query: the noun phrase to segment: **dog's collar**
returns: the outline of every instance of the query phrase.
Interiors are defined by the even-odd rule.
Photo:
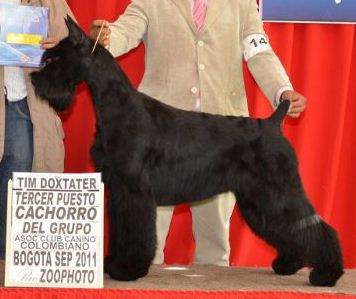
[[[316,224],[322,221],[321,217],[317,214],[314,214],[303,218],[298,221],[295,228],[298,230],[304,229],[308,227]]]

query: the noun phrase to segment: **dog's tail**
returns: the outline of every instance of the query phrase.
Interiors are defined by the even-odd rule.
[[[289,109],[290,105],[290,101],[289,100],[285,100],[283,101],[282,101],[274,112],[270,117],[269,120],[274,123],[274,124],[279,125],[281,124]]]

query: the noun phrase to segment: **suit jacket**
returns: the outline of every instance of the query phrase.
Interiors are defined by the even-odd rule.
[[[33,126],[34,149],[33,166],[33,171],[54,172],[62,172],[64,168],[64,147],[63,140],[64,136],[61,121],[56,113],[48,104],[37,97],[34,92],[29,75],[35,69],[29,68],[24,68],[28,95],[27,99]],[[66,14],[72,14],[67,4],[64,0],[22,0],[22,5],[39,6],[45,6],[49,8],[49,36],[56,36],[63,39],[68,33],[64,20]],[[3,157],[5,128],[5,109],[4,80],[4,68],[0,66],[0,160]]]
[[[198,33],[193,22],[192,11],[192,0],[133,0],[125,12],[111,26],[111,41],[109,49],[114,56],[118,56],[137,46],[143,40],[145,47],[145,71],[139,89],[145,93],[175,107],[187,110],[193,110],[196,99],[200,94],[201,100],[201,111],[226,115],[248,115],[248,109],[243,77],[243,64],[244,40],[253,34],[261,34],[267,40],[258,12],[256,0],[210,0],[203,29]],[[250,71],[259,85],[274,106],[278,89],[291,85],[283,67],[271,48],[251,57],[248,61],[248,66]]]

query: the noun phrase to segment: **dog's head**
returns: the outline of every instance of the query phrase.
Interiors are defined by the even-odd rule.
[[[74,95],[76,85],[77,85],[86,79],[92,59],[91,54],[94,44],[69,16],[65,21],[69,31],[69,36],[60,41],[58,45],[45,51],[42,57],[42,69],[31,74],[32,81],[36,94],[43,99],[48,101],[51,106],[57,110],[65,110],[70,105]]]

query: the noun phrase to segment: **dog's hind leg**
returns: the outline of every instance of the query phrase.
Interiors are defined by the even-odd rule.
[[[282,237],[274,231],[270,229],[266,215],[260,212],[257,207],[251,202],[242,202],[238,200],[238,203],[240,210],[241,215],[254,233],[276,249],[278,253],[278,257],[274,260],[272,266],[275,272],[276,273],[282,275],[290,275],[296,273],[299,269],[303,267],[303,262],[300,250],[295,246],[288,242]]]
[[[277,258],[274,259],[272,263],[272,267],[275,273],[281,275],[291,275],[296,273],[300,269],[305,266],[304,264],[301,252],[298,248],[291,246],[284,241],[278,241],[276,247],[278,254]]]
[[[336,231],[322,220],[318,215],[314,214],[302,218],[291,225],[287,224],[286,236],[288,236],[287,243],[293,245],[293,249],[289,246],[290,250],[298,251],[301,257],[304,265],[313,268],[310,274],[309,280],[312,285],[321,286],[334,286],[339,278],[343,275],[343,264],[341,251]],[[279,269],[280,265],[284,266],[283,256],[280,256],[274,261],[273,268],[277,274]]]
[[[254,232],[272,246],[278,250],[278,256],[273,262],[272,267],[277,274],[286,275],[293,274],[305,265],[314,268],[311,273],[309,279],[311,284],[319,286],[333,286],[343,274],[343,265],[341,252],[336,232],[315,214],[305,217],[300,216],[299,221],[291,221],[291,215],[287,209],[281,209],[275,210],[271,204],[266,206],[271,207],[263,212],[251,201],[238,201],[241,213],[247,223]],[[293,209],[293,217],[298,216],[298,209]],[[306,202],[306,208],[310,207],[311,212],[313,208]]]
[[[321,219],[320,222],[305,228],[301,230],[296,236],[302,242],[305,247],[306,260],[308,265],[313,268],[310,274],[309,280],[311,284],[318,286],[334,286],[338,279],[344,274],[342,255],[337,234],[335,230]]]
[[[113,279],[125,281],[135,280],[147,274],[155,253],[156,239],[156,228],[155,224],[156,214],[156,205],[154,201],[148,194],[143,192],[138,189],[134,191],[126,189],[116,188],[112,188],[111,191],[110,217],[113,217],[111,224],[115,226],[109,236],[114,240],[110,240],[109,256],[105,261],[104,270]]]

